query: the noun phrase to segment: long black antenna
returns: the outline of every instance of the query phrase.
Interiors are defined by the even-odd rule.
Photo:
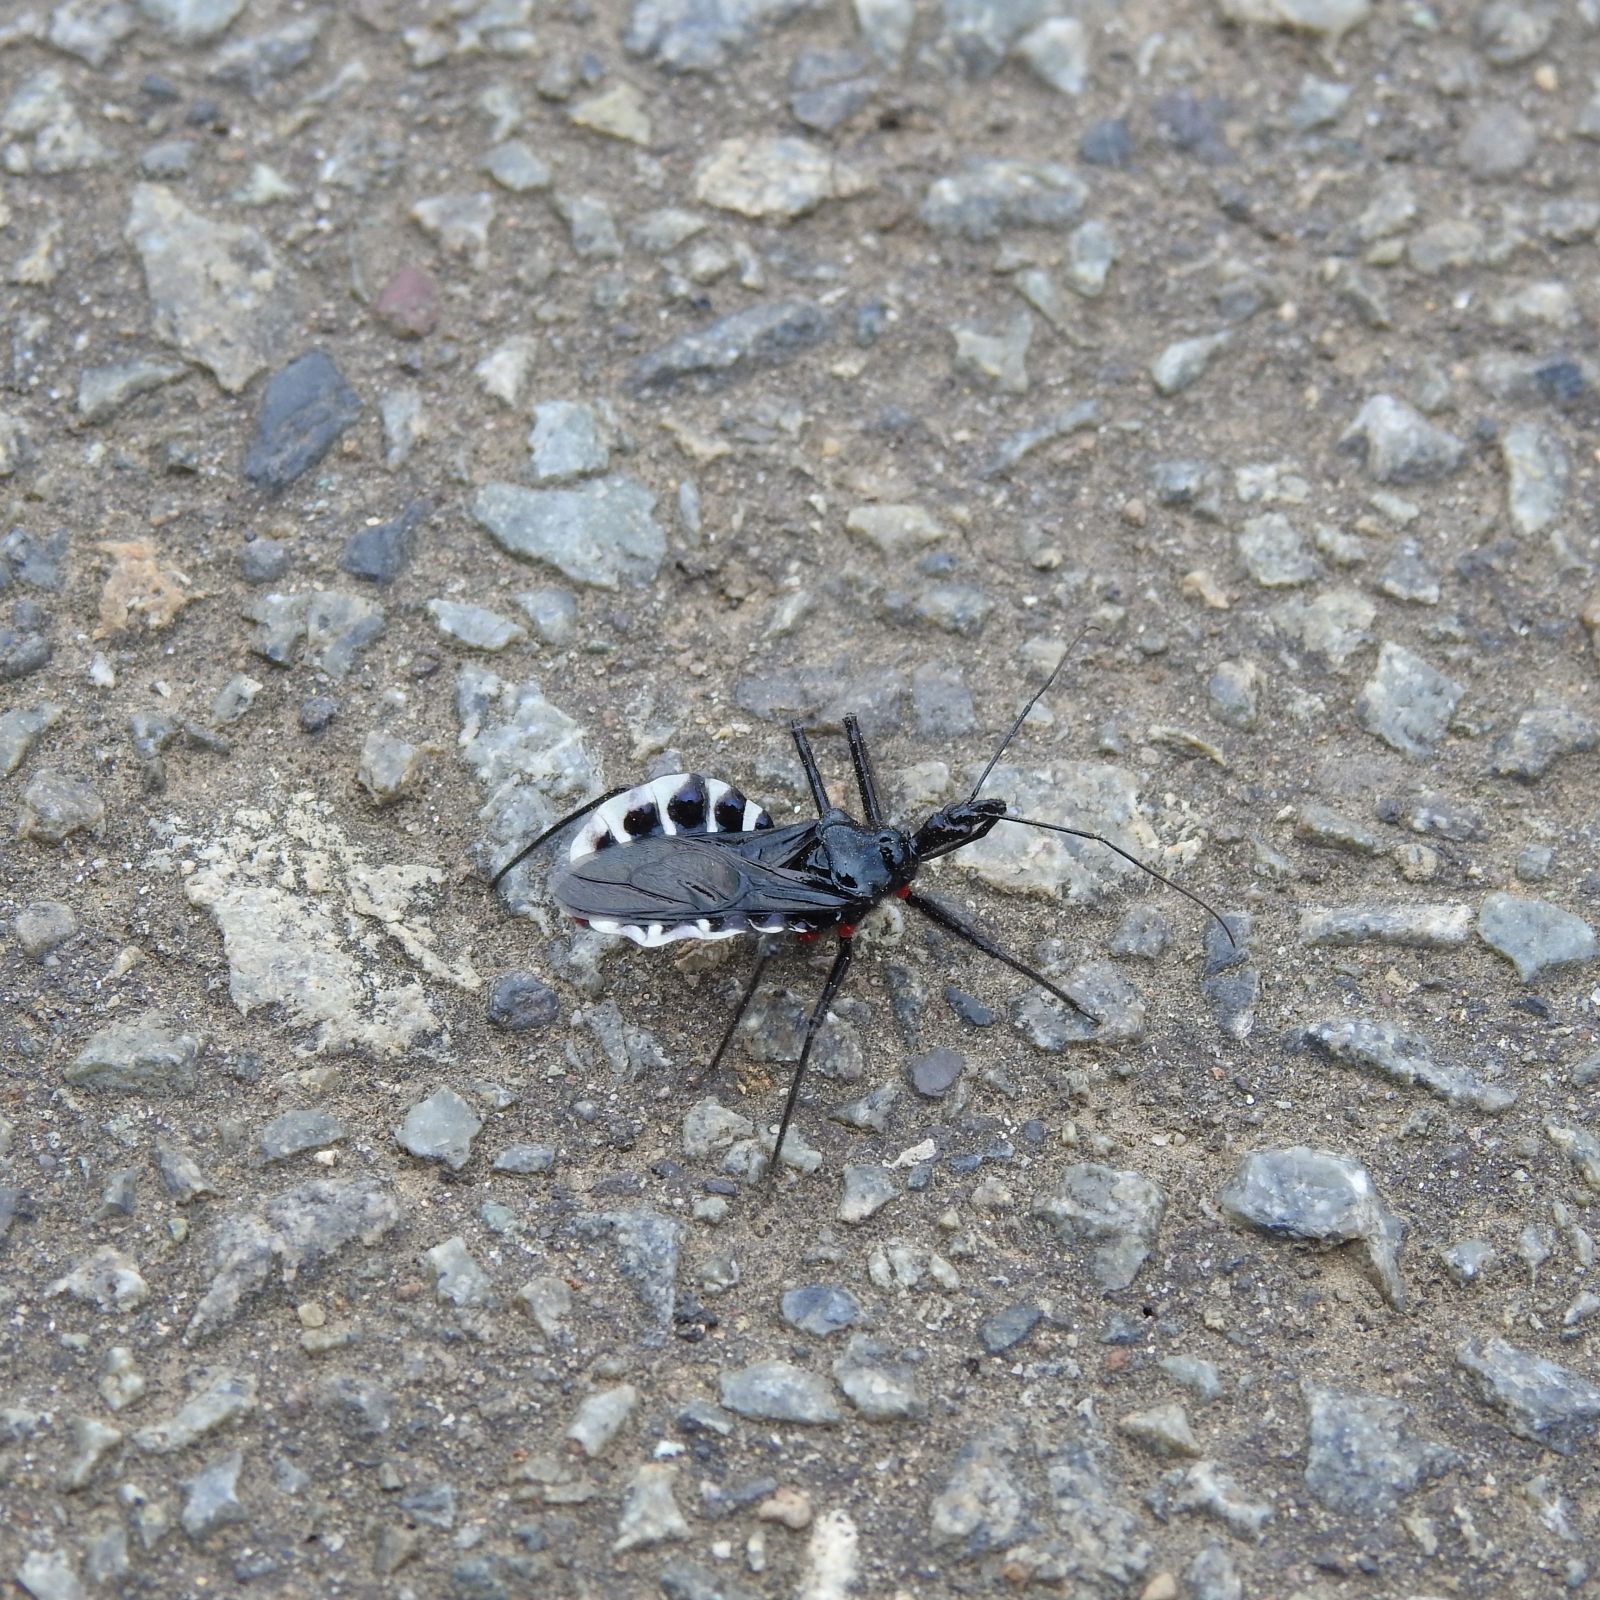
[[[1236,949],[1237,943],[1231,929],[1221,915],[1204,899],[1161,873],[1134,855],[1103,836],[1087,831],[1006,813],[998,820],[1055,832],[1098,843],[1128,861],[1153,878],[1186,898],[1209,915],[1223,931],[1232,946]]]
[[[1088,634],[1098,631],[1092,624],[1084,627],[1064,650],[1060,658],[1041,686],[1028,701],[992,756],[968,798],[968,805],[974,802],[1009,744],[1018,732],[1037,703],[1050,688],[1077,647]]]

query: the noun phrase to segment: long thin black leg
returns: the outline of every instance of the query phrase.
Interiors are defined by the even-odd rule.
[[[866,823],[873,827],[882,827],[883,813],[866,743],[857,718],[853,715],[848,715],[842,720],[847,738]]]
[[[1065,991],[1038,972],[1011,955],[989,936],[950,907],[923,895],[913,892],[906,897],[907,903],[941,927],[1032,981],[1092,1022],[1099,1021]]]
[[[818,816],[826,814],[831,808],[827,792],[804,729],[798,722],[791,725],[791,731],[811,792]]]
[[[840,989],[853,957],[853,939],[841,937],[824,989],[808,1021],[801,1052],[798,1058],[778,1129],[767,1173],[769,1181],[777,1169],[787,1130],[795,1108],[811,1050],[816,1036]]]
[[[611,799],[626,792],[632,786],[624,785],[612,789],[578,808],[549,827],[496,871],[490,880],[490,887],[495,889],[506,875],[548,840],[567,826],[597,809]]]
[[[697,1084],[714,1073],[733,1039],[739,1025],[754,996],[765,968],[779,948],[775,939],[763,938],[758,943],[756,959],[736,1009],[717,1048],[705,1069],[696,1075],[692,1081]]]

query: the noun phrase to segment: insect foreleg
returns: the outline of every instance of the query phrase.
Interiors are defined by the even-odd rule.
[[[823,816],[832,808],[817,764],[804,729],[797,721],[791,725],[791,731],[807,779],[818,816]]]
[[[1099,1021],[1064,990],[1010,954],[988,935],[949,906],[932,898],[913,892],[906,897],[907,903],[941,927],[1035,983],[1066,1004],[1077,1013],[1094,1022]]]
[[[698,1083],[715,1072],[755,994],[766,965],[779,950],[778,942],[771,938],[762,938],[758,943],[755,962],[732,1018],[707,1067],[692,1080]]]
[[[881,804],[865,741],[857,717],[848,714],[844,719],[844,728],[848,741],[858,787],[862,802],[864,818],[868,826],[881,827],[884,821]]]
[[[808,1021],[801,1051],[797,1061],[776,1137],[766,1177],[770,1181],[777,1168],[787,1130],[795,1108],[811,1050],[817,1034],[840,989],[853,957],[853,939],[841,937],[822,993]]]

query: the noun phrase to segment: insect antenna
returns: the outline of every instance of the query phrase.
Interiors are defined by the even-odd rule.
[[[1131,853],[1101,835],[1035,819],[1029,819],[1007,813],[998,820],[1059,833],[1097,843],[1109,849],[1134,865],[1151,877],[1189,900],[1212,918],[1228,938],[1231,947],[1237,948],[1237,942],[1232,931],[1219,912],[1201,897],[1150,866]]]
[[[549,827],[523,848],[495,872],[489,881],[490,889],[496,888],[507,874],[536,851],[553,836],[610,800],[626,792],[630,786],[624,785],[612,789],[587,802]]]
[[[1043,683],[1027,702],[1003,738],[986,766],[968,798],[968,804],[975,802],[1004,752],[1038,702],[1051,687],[1078,646],[1089,633],[1098,631],[1092,624],[1082,629],[1064,650],[1060,658]]]

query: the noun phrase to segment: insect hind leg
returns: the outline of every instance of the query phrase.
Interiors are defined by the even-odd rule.
[[[819,817],[825,815],[831,808],[826,788],[805,731],[799,722],[793,722],[790,729],[811,793]]]
[[[801,1051],[797,1060],[765,1177],[770,1181],[777,1169],[787,1131],[790,1124],[815,1038],[844,981],[853,957],[853,939],[841,935],[832,967],[826,979],[823,991],[809,1018]]]
[[[942,928],[1032,981],[1091,1022],[1100,1022],[1067,992],[1040,973],[1009,953],[991,937],[953,908],[938,900],[915,892],[906,896],[907,903]]]
[[[780,946],[776,938],[764,937],[758,943],[755,961],[734,1013],[709,1063],[692,1077],[691,1084],[696,1086],[715,1073],[752,1001],[768,962],[778,953]]]

